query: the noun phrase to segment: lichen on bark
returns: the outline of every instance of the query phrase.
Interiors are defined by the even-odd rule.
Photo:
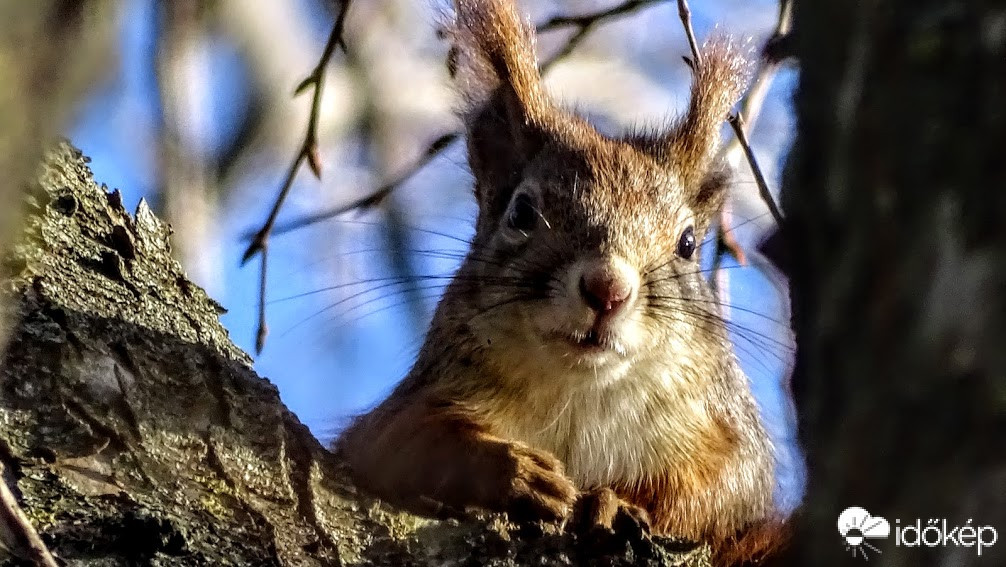
[[[66,143],[51,151],[28,197],[28,212],[19,243],[3,257],[3,293],[16,310],[12,339],[0,369],[0,453],[8,484],[44,541],[60,559],[72,565],[569,565],[587,563],[606,565],[708,565],[708,550],[619,534],[599,544],[546,525],[513,525],[501,517],[441,521],[412,516],[356,492],[341,465],[282,404],[274,385],[254,373],[249,357],[234,345],[218,321],[222,308],[188,279],[169,253],[169,230],[142,202],[133,217],[123,208],[119,194],[98,189],[82,155]],[[17,550],[4,561],[17,564]]]

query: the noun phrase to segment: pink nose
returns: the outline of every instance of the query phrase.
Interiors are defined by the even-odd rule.
[[[612,314],[624,306],[632,294],[633,290],[632,284],[624,278],[620,277],[617,271],[606,266],[589,270],[582,275],[579,285],[579,290],[584,302],[592,309],[601,314]]]

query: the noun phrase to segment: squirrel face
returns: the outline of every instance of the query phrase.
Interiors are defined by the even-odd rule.
[[[487,341],[506,341],[505,351],[550,359],[557,366],[592,369],[626,366],[639,354],[709,327],[718,310],[698,263],[698,245],[723,201],[727,178],[714,162],[720,127],[747,80],[747,59],[726,39],[707,44],[696,68],[688,113],[665,130],[613,138],[600,134],[589,123],[555,105],[543,88],[537,68],[532,31],[507,0],[458,0],[449,64],[465,100],[469,160],[475,177],[479,214],[472,250],[461,277],[480,311],[493,312],[490,324],[470,323]]]
[[[704,203],[689,198],[681,177],[627,142],[607,140],[599,135],[585,148],[551,147],[543,150],[527,165],[503,209],[481,223],[475,250],[486,261],[474,262],[475,281],[486,282],[476,295],[483,310],[505,300],[492,319],[497,331],[508,335],[507,342],[524,341],[523,353],[529,349],[564,366],[598,367],[625,361],[666,341],[668,333],[683,332],[672,320],[695,310],[688,300],[699,300],[704,284],[696,250],[710,219]],[[707,313],[706,305],[696,315]]]

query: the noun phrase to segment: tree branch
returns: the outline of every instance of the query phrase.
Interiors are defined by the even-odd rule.
[[[697,68],[701,65],[702,61],[700,50],[696,39],[691,21],[691,12],[687,0],[677,0],[679,15],[692,55],[692,61],[691,63],[693,70]]]
[[[759,67],[752,82],[751,86],[739,105],[738,113],[742,118],[746,127],[745,132],[750,131],[754,127],[763,105],[766,96],[775,77],[782,60],[772,52],[773,47],[784,41],[789,35],[792,24],[792,0],[780,0],[778,20],[774,32],[766,42],[762,52]],[[743,151],[739,139],[733,138],[724,149],[724,157],[732,164],[738,163]]]
[[[602,548],[557,526],[515,523],[502,516],[441,521],[418,517],[367,496],[352,483],[342,456],[329,452],[283,404],[275,385],[253,372],[250,359],[231,340],[219,320],[220,306],[187,277],[168,246],[169,229],[142,200],[134,217],[122,207],[120,195],[99,189],[81,154],[66,144],[56,147],[25,192],[30,207],[7,264],[0,291],[17,323],[0,365],[0,462],[9,468],[2,482],[60,565],[146,565],[407,565],[433,567],[447,564],[572,566],[586,564],[709,567],[709,549],[626,529],[615,535],[619,545]],[[0,508],[0,565],[52,565],[27,551],[16,531],[4,532],[3,512],[15,507]]]
[[[781,227],[783,220],[783,216],[770,192],[769,188],[746,135],[744,128],[744,120],[740,114],[736,113],[731,115],[728,119],[728,121],[735,133],[737,141],[742,148],[754,175],[759,191],[759,195],[768,207],[777,225]]]
[[[346,204],[323,211],[304,216],[273,228],[272,234],[282,234],[350,212],[368,209],[380,205],[388,195],[415,175],[463,135],[456,131],[441,136],[434,140],[414,163],[392,180],[382,185],[366,196]],[[613,7],[595,12],[576,16],[556,16],[536,27],[537,33],[544,33],[573,26],[578,28],[577,32],[567,40],[559,50],[540,65],[541,71],[545,72],[561,59],[569,55],[598,24],[630,14],[638,10],[655,4],[668,2],[671,0],[629,0]],[[243,238],[256,238],[256,233],[245,233]]]
[[[306,160],[315,176],[321,178],[321,165],[318,147],[317,130],[326,68],[337,46],[345,46],[342,37],[346,19],[352,0],[343,0],[341,8],[321,57],[313,71],[295,90],[295,94],[299,94],[308,88],[313,87],[312,102],[308,124],[304,140],[288,171],[285,179],[276,197],[272,208],[261,228],[257,232],[243,255],[242,265],[259,253],[262,259],[259,298],[260,311],[256,342],[256,351],[261,353],[267,333],[264,314],[267,277],[267,246],[280,210],[286,199],[301,166]]]
[[[542,33],[571,26],[575,26],[581,29],[591,27],[603,21],[626,15],[653,4],[668,2],[670,0],[629,0],[612,7],[581,15],[564,15],[556,16],[537,26],[537,32]]]
[[[721,156],[734,167],[738,165],[740,152],[746,157],[759,189],[759,195],[766,204],[776,223],[781,226],[782,215],[772,196],[746,135],[744,127],[747,118],[752,123],[757,117],[764,102],[765,97],[780,63],[780,58],[768,56],[767,49],[763,49],[758,71],[752,85],[741,101],[738,112],[729,116],[728,121],[736,136],[722,151]],[[728,276],[721,268],[723,254],[729,252],[741,266],[747,263],[746,255],[731,227],[731,206],[725,202],[719,214],[716,239],[717,248],[712,267],[713,276],[711,283],[726,305],[725,296],[728,285]],[[691,21],[691,13],[687,0],[677,0],[679,15],[693,59],[684,58],[694,72],[701,64],[701,54]],[[776,44],[790,32],[792,13],[792,0],[780,0],[779,11],[776,28],[765,47]]]
[[[4,480],[0,479],[0,520],[13,538],[18,540],[10,543],[15,544],[16,548],[29,554],[32,562],[37,565],[44,567],[57,567],[58,564],[18,504],[16,498]],[[0,478],[4,472],[4,466],[0,462]]]
[[[576,32],[570,37],[558,51],[540,65],[542,73],[549,70],[552,66],[575,50],[597,25],[632,13],[638,10],[655,4],[668,2],[670,0],[629,0],[612,7],[594,12],[575,16],[566,15],[556,16],[536,27],[537,34],[573,26],[577,28]]]
[[[735,138],[725,147],[722,156],[735,167],[738,159],[731,157],[743,152],[755,177],[759,190],[759,195],[766,204],[777,225],[782,225],[782,214],[772,196],[746,135],[744,127],[747,123],[753,124],[759,113],[767,93],[780,63],[777,57],[770,57],[763,51],[759,67],[752,85],[740,103],[740,110],[727,118],[735,134]],[[720,251],[728,251],[743,265],[746,256],[729,226],[729,210],[726,204],[721,212],[717,235],[718,251],[714,271],[718,272]],[[692,55],[692,61],[685,60],[694,70],[701,62],[701,55],[691,22],[691,13],[687,0],[677,0],[679,15]],[[772,46],[788,34],[791,26],[792,14],[792,0],[780,0],[778,21],[773,34],[766,44]]]

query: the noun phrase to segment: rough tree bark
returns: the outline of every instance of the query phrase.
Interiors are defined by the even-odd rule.
[[[800,419],[800,435],[808,460],[809,488],[789,558],[790,565],[846,565],[851,561],[837,530],[837,517],[845,507],[857,505],[888,519],[891,525],[947,519],[950,526],[989,525],[998,529],[999,542],[978,557],[975,546],[898,547],[893,537],[872,542],[883,554],[871,556],[870,565],[1006,565],[1006,218],[1006,14],[1002,2],[966,2],[942,0],[799,1],[796,13],[796,50],[803,70],[796,100],[799,128],[783,190],[788,223],[783,237],[791,244],[792,297],[798,352],[793,382]]]
[[[187,279],[169,253],[169,230],[142,203],[134,218],[124,211],[117,193],[98,190],[79,152],[64,144],[50,155],[37,185],[28,192],[29,209],[20,244],[2,260],[8,274],[2,293],[15,305],[16,324],[0,373],[0,456],[8,483],[34,527],[58,557],[73,565],[575,565],[587,559],[601,565],[708,565],[708,550],[624,533],[598,540],[576,537],[544,525],[514,526],[500,517],[437,521],[404,514],[356,493],[340,464],[281,403],[275,387],[252,371],[248,357],[232,344],[217,318],[222,308]],[[5,564],[19,564],[16,548]]]

